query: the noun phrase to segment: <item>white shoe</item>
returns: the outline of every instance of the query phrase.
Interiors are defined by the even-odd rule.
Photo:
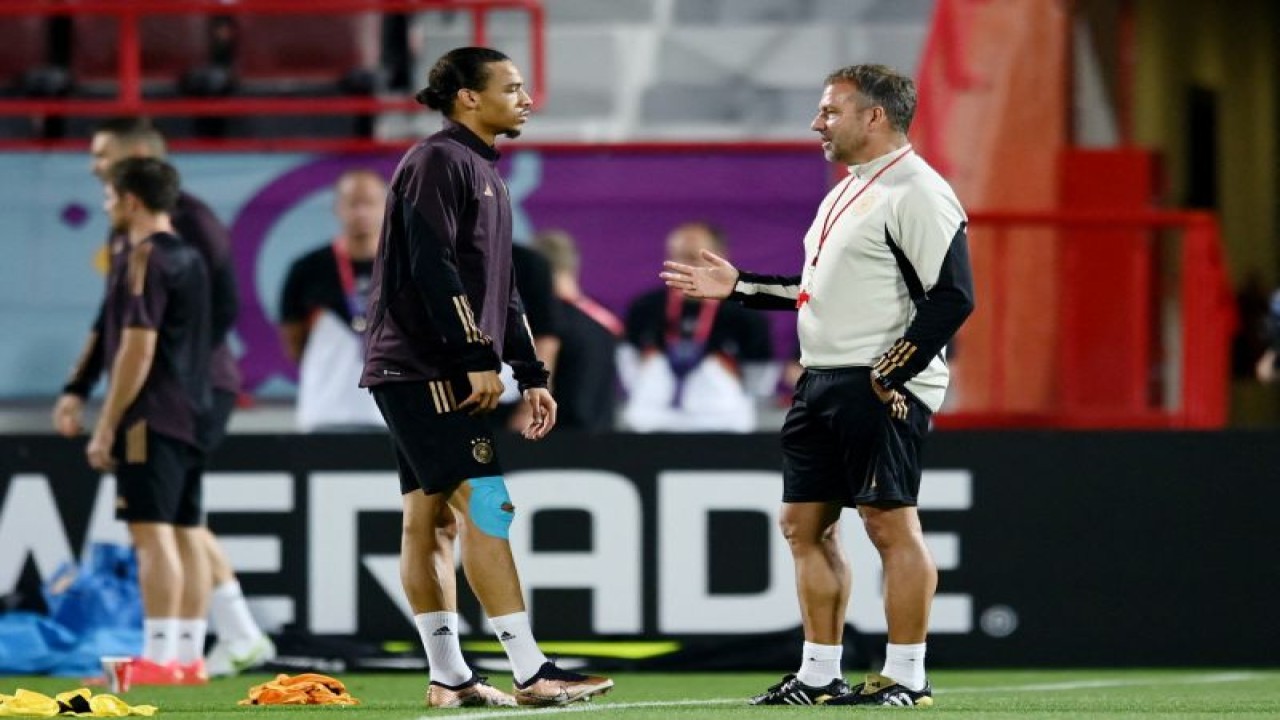
[[[209,677],[218,677],[235,676],[247,670],[261,665],[276,658],[277,650],[270,638],[264,634],[254,641],[229,642],[219,639],[209,653],[205,660],[205,667]]]

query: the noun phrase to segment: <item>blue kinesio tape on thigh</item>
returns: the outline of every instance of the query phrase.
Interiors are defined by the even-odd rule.
[[[499,476],[487,476],[468,480],[472,490],[469,502],[471,520],[479,530],[490,536],[509,540],[509,528],[514,518],[514,511],[503,477]]]

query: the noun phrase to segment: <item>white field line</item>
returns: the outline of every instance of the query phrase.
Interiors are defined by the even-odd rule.
[[[520,716],[557,714],[583,712],[648,708],[668,708],[692,706],[705,706],[739,704],[745,705],[745,697],[697,700],[691,699],[684,700],[619,703],[579,703],[562,707],[526,709],[499,710],[484,712],[459,714],[460,720],[480,720],[488,718],[500,718]],[[438,716],[423,716],[418,720],[438,720]]]
[[[1241,682],[1263,677],[1262,673],[1232,672],[1199,676],[1189,675],[1141,680],[1104,679],[1002,686],[982,686],[945,688],[934,691],[940,695],[991,692],[1047,692],[1102,688],[1137,687],[1168,685]],[[563,707],[499,710],[459,714],[459,720],[482,720],[522,716],[559,714],[651,708],[667,708],[745,704],[745,697],[729,698],[695,699],[617,703],[580,703]],[[421,716],[418,720],[440,720],[438,716]]]
[[[1198,677],[1192,675],[1158,678],[1150,678],[1143,680],[1107,679],[999,686],[945,688],[937,690],[936,694],[979,693],[986,692],[1034,692],[1125,687],[1136,687],[1189,684],[1242,682],[1262,677],[1260,673],[1242,672],[1210,674]]]

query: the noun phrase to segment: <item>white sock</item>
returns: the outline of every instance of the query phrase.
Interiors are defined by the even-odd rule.
[[[439,611],[415,615],[414,619],[428,657],[430,680],[450,686],[457,686],[469,680],[473,673],[463,657],[459,642],[458,627],[458,616],[456,612]]]
[[[178,624],[178,635],[176,655],[179,664],[186,665],[203,658],[203,654],[208,625],[207,620],[202,619],[179,619]]]
[[[512,666],[514,678],[518,683],[525,683],[537,673],[547,659],[538,647],[534,638],[527,612],[518,612],[503,616],[491,618],[490,622],[494,631],[507,654]]]
[[[177,643],[179,632],[179,618],[144,618],[144,644],[142,658],[160,664],[166,664],[175,660],[177,656]]]
[[[210,611],[213,627],[220,640],[239,645],[248,644],[259,639],[263,634],[250,612],[238,581],[233,579],[218,585],[211,594]]]
[[[804,684],[815,687],[822,687],[841,676],[842,645],[824,645],[807,642],[803,643],[803,657],[800,669],[797,673],[797,679]]]
[[[881,674],[914,691],[918,691],[923,688],[926,682],[925,658],[926,652],[926,643],[912,644],[891,644],[886,644],[886,658]]]

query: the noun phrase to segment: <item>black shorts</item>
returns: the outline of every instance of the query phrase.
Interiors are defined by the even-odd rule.
[[[471,394],[470,386],[465,377],[448,380],[387,383],[372,388],[372,394],[390,431],[398,465],[402,494],[420,490],[428,494],[450,490],[466,479],[503,475],[494,440],[494,431],[482,416],[474,416],[457,409],[457,404]]]
[[[221,444],[225,438],[231,415],[237,403],[237,394],[226,390],[215,388],[212,392],[212,401],[209,409],[201,420],[198,439],[203,447],[206,456],[211,455]]]
[[[932,412],[914,397],[908,396],[905,420],[892,417],[890,407],[881,402],[870,386],[870,368],[857,367],[823,370],[807,370],[797,384],[794,401],[782,429],[784,480],[783,502],[838,502],[845,506],[865,505],[886,508],[916,505],[921,477],[921,450]]]
[[[187,527],[203,525],[202,484],[199,469],[203,454],[189,444],[150,430],[143,421],[119,433],[113,455],[117,462],[115,473],[117,487],[116,518],[126,522],[155,522]]]

